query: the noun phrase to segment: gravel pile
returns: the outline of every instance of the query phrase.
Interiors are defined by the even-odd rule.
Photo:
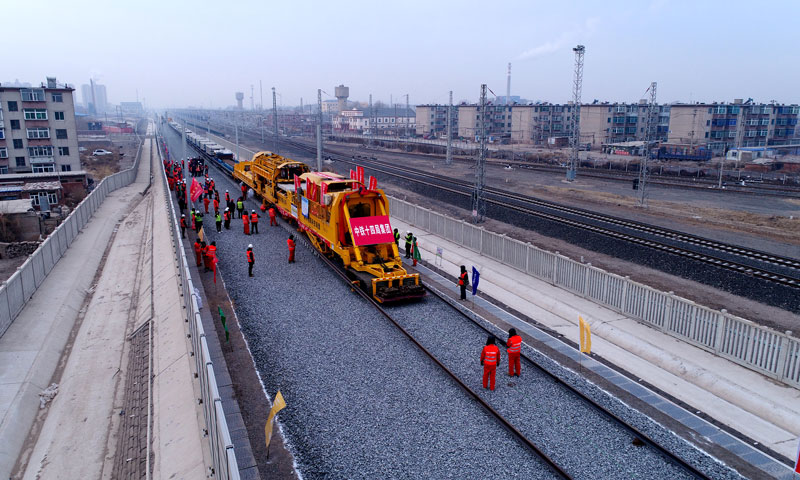
[[[575,478],[615,478],[668,479],[693,478],[690,474],[649,447],[632,445],[633,436],[568,390],[534,367],[523,358],[521,377],[509,377],[507,373],[507,354],[501,346],[502,359],[498,367],[496,390],[492,392],[482,388],[482,368],[479,363],[480,352],[486,340],[486,333],[471,321],[434,296],[429,296],[426,301],[393,309],[394,316],[423,344],[529,438]],[[588,395],[659,443],[716,479],[733,479],[741,477],[639,412],[631,409],[593,385],[525,345],[524,353]],[[505,341],[507,333],[491,326],[500,341]]]
[[[234,305],[257,368],[271,397],[280,389],[288,406],[278,415],[304,478],[487,478],[554,478],[546,466],[507,432],[366,302],[356,295],[300,240],[297,248],[297,264],[287,264],[286,228],[272,227],[262,218],[260,235],[244,236],[240,219],[232,220],[232,229],[217,234],[212,223],[206,220],[208,241],[217,241],[220,272]],[[248,278],[245,251],[248,244],[254,244],[255,260],[254,278]],[[234,183],[215,172],[214,177],[220,191],[237,192]],[[173,151],[180,151],[176,134],[166,134]],[[250,201],[247,209],[257,208]]]

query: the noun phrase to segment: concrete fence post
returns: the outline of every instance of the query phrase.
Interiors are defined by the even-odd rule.
[[[790,339],[786,336],[781,336],[779,346],[779,354],[777,362],[776,369],[777,379],[780,381],[785,381],[786,377],[786,365],[788,357],[788,351],[790,347]]]
[[[588,295],[589,287],[589,280],[591,268],[591,263],[588,263],[583,266],[584,272],[584,283],[583,288],[582,295],[585,299]]]
[[[557,250],[553,256],[552,255],[553,261],[552,266],[551,283],[554,285],[558,284],[557,283],[557,273],[558,261],[558,257],[560,253]]]
[[[673,320],[674,310],[674,292],[670,290],[667,294],[666,302],[661,330],[666,332],[670,329],[669,325],[671,325]]]
[[[723,313],[721,314],[717,314],[715,337],[713,348],[715,353],[719,353],[723,352],[724,348],[725,336],[725,320],[726,315]]]
[[[628,309],[628,295],[630,283],[630,277],[625,275],[624,279],[621,306],[621,312],[625,313]]]

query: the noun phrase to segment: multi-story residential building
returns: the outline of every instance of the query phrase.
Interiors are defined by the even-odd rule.
[[[29,172],[33,173],[79,171],[80,167],[73,98],[73,88],[65,85],[57,85],[54,78],[49,80],[39,88],[0,87],[0,104],[3,110],[4,124],[0,134],[0,174]]]
[[[94,83],[94,92],[92,92],[92,84],[85,84],[81,86],[81,93],[83,105],[87,110],[88,112],[97,114],[104,113],[108,110],[108,105],[106,89],[105,85]]]
[[[371,112],[370,109],[356,109],[346,110],[332,117],[333,131],[348,131],[354,133],[373,133],[381,135],[388,135],[399,136],[416,135],[416,114],[414,109],[397,106],[395,107],[374,107]]]
[[[705,146],[717,154],[734,147],[777,146],[791,144],[796,133],[800,106],[796,105],[756,104],[736,99],[733,103],[717,103],[675,104],[671,106],[669,126],[669,143]]]
[[[76,128],[73,94],[74,90],[71,86],[57,84],[55,78],[48,78],[46,83],[37,88],[0,86],[0,183],[3,187],[5,198],[31,198],[34,206],[46,208],[51,204],[62,203],[65,193],[84,190],[85,174],[81,169]]]
[[[467,139],[471,139],[475,140],[479,133],[480,122],[484,121],[484,127],[488,136],[493,140],[510,139],[512,130],[512,112],[513,106],[497,105],[491,104],[486,106],[487,115],[485,119],[481,119],[480,106],[472,104],[463,104],[458,106],[458,136]]]
[[[458,109],[455,105],[452,108],[447,105],[431,104],[426,105],[418,105],[416,108],[416,131],[417,135],[430,136],[438,138],[445,137],[447,133],[447,112],[451,111],[451,127],[454,136],[457,136],[458,128]]]
[[[616,103],[599,103],[585,104],[581,106],[580,122],[582,142],[590,143],[593,148],[608,144],[636,141],[642,141],[647,139],[647,118],[649,111],[649,106],[644,100],[636,104]],[[657,104],[656,139],[662,141],[666,140],[669,127],[669,118],[670,106]]]

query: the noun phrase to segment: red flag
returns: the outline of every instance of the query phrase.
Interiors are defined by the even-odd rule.
[[[357,179],[355,171],[351,169],[350,172],[350,179]]]
[[[372,176],[370,176],[368,189],[371,190],[376,190],[377,188],[377,181],[376,177]]]
[[[362,184],[364,184],[364,168],[361,166],[357,166],[357,180]]]
[[[295,191],[299,194],[299,193],[301,189],[301,180],[299,176],[297,175],[294,176]]]
[[[201,186],[194,177],[190,188],[190,197],[193,203],[201,196],[203,190]]]
[[[327,195],[327,189],[328,185],[326,183],[322,183],[321,186],[321,194],[323,197],[326,193]]]

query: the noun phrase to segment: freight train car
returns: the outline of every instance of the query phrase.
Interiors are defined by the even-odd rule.
[[[266,203],[274,205],[283,216],[297,223],[299,229],[305,232],[310,241],[322,254],[339,260],[363,288],[367,289],[376,300],[382,303],[423,297],[425,293],[418,274],[409,274],[404,268],[390,225],[387,199],[382,190],[369,190],[360,182],[327,172],[311,172],[307,165],[269,152],[258,152],[250,162],[239,162],[234,168],[234,178],[241,181],[260,194]]]

